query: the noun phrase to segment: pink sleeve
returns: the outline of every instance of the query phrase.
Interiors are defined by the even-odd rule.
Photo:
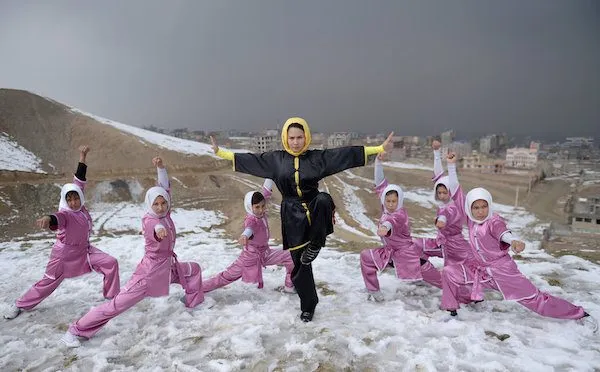
[[[465,218],[466,217],[465,206],[465,196],[461,186],[459,185],[456,191],[452,196],[452,198],[459,214],[461,218]]]
[[[447,220],[447,224],[451,224],[453,225],[458,224],[462,225],[462,221],[463,221],[465,217],[464,213],[461,213],[461,212],[457,206],[449,206],[451,207],[445,209],[445,213]],[[462,190],[459,191],[462,193]]]
[[[73,183],[79,187],[80,187],[81,190],[84,191],[86,183],[86,181],[83,181],[79,179],[75,176],[73,178]]]
[[[159,223],[156,219],[152,218],[144,218],[142,222],[143,231],[146,244],[146,250],[153,251],[158,251],[158,243],[159,241],[154,230],[155,226]]]
[[[392,225],[392,233],[394,234],[406,230],[407,228],[408,214],[402,209],[392,214],[384,214],[381,219],[379,223],[388,222]]]
[[[505,233],[510,231],[505,222],[503,218],[495,214],[492,218],[489,224],[489,230],[492,237],[500,242],[503,249],[507,249],[511,246],[507,243],[501,241],[501,236]]]
[[[375,190],[379,198],[381,198],[381,194],[382,194],[389,183],[388,183],[387,179],[384,179],[380,184],[375,187]]]
[[[447,207],[438,212],[436,218],[436,223],[440,216],[443,216],[446,220],[447,225],[451,220],[451,214],[448,207]]]
[[[244,228],[250,228],[254,231],[256,227],[257,219],[249,215],[247,215],[244,221]]]
[[[55,213],[52,214],[56,217],[58,224],[58,225],[53,228],[50,229],[52,230],[61,229],[65,227],[66,225],[67,218],[66,217],[66,213],[61,211],[59,211]]]

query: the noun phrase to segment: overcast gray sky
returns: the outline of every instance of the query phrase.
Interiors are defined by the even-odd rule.
[[[153,125],[168,128],[257,130],[278,127],[290,115],[304,116],[315,131],[394,131],[401,135],[428,135],[453,127],[461,137],[490,132],[552,137],[583,135],[600,137],[600,0],[412,0],[323,0],[295,1],[277,0],[143,1],[0,1],[0,87],[31,90],[79,108],[132,125]]]

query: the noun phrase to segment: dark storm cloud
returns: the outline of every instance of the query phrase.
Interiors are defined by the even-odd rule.
[[[429,134],[453,127],[463,136],[496,132],[540,136],[599,135],[600,113],[600,6],[594,0],[485,1],[254,1],[108,1],[102,2],[56,1],[38,4],[0,1],[0,86],[32,90],[80,108],[133,125],[153,125],[174,128],[257,130],[277,126],[289,115],[303,115],[320,131],[360,130],[369,132],[394,130],[399,134]]]

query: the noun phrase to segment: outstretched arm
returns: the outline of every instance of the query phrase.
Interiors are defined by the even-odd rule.
[[[438,140],[434,140],[432,144],[432,146],[434,153],[434,179],[436,179],[441,175],[445,172],[444,171],[441,159],[441,144]]]
[[[366,146],[364,147],[365,155],[365,163],[366,165],[367,157],[370,155],[378,154],[383,153],[391,153],[393,149],[393,143],[392,139],[393,139],[394,132],[392,131],[388,136],[384,142],[379,146]]]
[[[456,171],[456,161],[457,157],[454,153],[450,153],[447,157],[448,167],[449,181],[449,185],[448,185],[451,195],[454,195],[457,191],[459,187],[459,183]]]
[[[158,186],[162,187],[169,192],[170,192],[170,184],[168,176],[168,174],[165,167],[164,166],[162,158],[161,158],[157,156],[152,159],[153,165],[157,168],[157,172]]]
[[[264,181],[262,189],[262,193],[265,198],[267,201],[271,198],[274,181],[268,178],[267,177]]]
[[[215,138],[211,136],[211,142],[212,148],[216,155],[222,158],[233,162],[233,170],[263,178],[268,178],[273,179],[275,176],[275,172],[280,161],[275,152],[271,151],[258,154],[248,153],[233,153],[232,151],[224,150],[218,146]]]
[[[83,145],[79,147],[79,161],[76,172],[75,172],[73,181],[76,185],[80,187],[83,192],[86,182],[86,171],[87,173],[86,156],[90,149],[87,145]]]
[[[385,179],[382,161],[383,156],[380,152],[380,154],[378,154],[375,160],[374,167],[374,179],[375,187],[379,186]]]

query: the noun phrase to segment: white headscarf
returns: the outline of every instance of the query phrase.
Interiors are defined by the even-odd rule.
[[[388,192],[392,191],[396,191],[398,195],[398,204],[396,209],[394,212],[398,211],[403,205],[403,192],[402,188],[398,185],[393,184],[389,184],[384,190],[380,196],[380,200],[382,207],[384,211],[388,211],[387,210],[385,206],[385,197]]]
[[[250,191],[245,194],[244,201],[244,206],[247,213],[256,217],[258,217],[253,213],[252,206],[252,198],[255,192],[258,192],[256,191]]]
[[[156,186],[149,189],[146,193],[145,199],[145,203],[146,213],[159,218],[164,217],[171,207],[169,194],[163,187]],[[152,205],[158,196],[162,196],[166,200],[168,207],[167,211],[164,215],[158,216],[152,209]]]
[[[469,219],[476,223],[481,224],[490,218],[493,214],[492,209],[492,197],[490,193],[486,189],[479,187],[480,188],[475,188],[468,192],[465,198],[465,211]],[[478,220],[474,218],[471,211],[471,207],[473,203],[478,200],[485,200],[488,204],[488,215],[482,220]]]
[[[452,203],[453,201],[449,186],[449,178],[448,176],[445,176],[441,177],[435,182],[434,187],[434,197],[435,201],[439,203],[441,205],[446,205]],[[448,191],[449,196],[449,200],[448,201],[444,202],[440,200],[439,199],[437,195],[437,189],[439,185],[443,185]]]
[[[83,192],[79,186],[75,184],[71,183],[66,183],[68,184],[63,185],[61,189],[61,193],[59,205],[59,211],[62,210],[74,211],[76,212],[80,210],[84,205],[85,201]],[[76,210],[71,209],[68,205],[66,198],[67,193],[72,191],[76,192],[79,196],[80,200],[80,208]]]

